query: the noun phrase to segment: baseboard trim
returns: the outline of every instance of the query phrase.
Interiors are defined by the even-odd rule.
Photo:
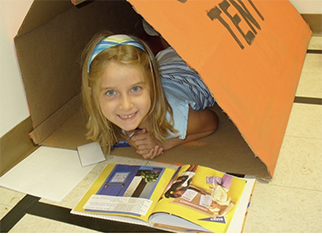
[[[29,137],[29,133],[33,130],[32,123],[30,116],[24,120],[3,136],[0,139],[0,177],[4,174],[30,154],[38,148],[32,141]]]

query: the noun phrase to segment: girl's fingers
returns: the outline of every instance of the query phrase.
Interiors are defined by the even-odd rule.
[[[144,155],[143,151],[137,151],[137,153],[142,155],[144,159],[153,159],[158,156],[162,154],[163,154],[163,148],[157,145],[156,146],[145,154]]]
[[[158,146],[155,146],[158,148],[157,155],[158,156],[163,154],[163,148]]]
[[[162,154],[163,154],[163,148],[157,145],[158,146],[155,146],[154,150],[153,148],[154,151],[151,157],[149,158],[152,159],[153,159],[158,156]]]
[[[144,159],[154,159],[150,157],[153,157],[154,151],[154,149],[151,149],[147,154],[143,155],[142,155]]]

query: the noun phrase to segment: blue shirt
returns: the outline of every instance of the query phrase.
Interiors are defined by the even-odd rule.
[[[196,111],[202,109],[213,106],[215,102],[215,100],[208,88],[204,83],[198,73],[189,67],[174,50],[174,49],[170,47],[159,52],[156,57],[159,65],[159,70],[163,89],[169,103],[173,110],[174,128],[180,132],[167,138],[178,137],[183,140],[186,136],[188,120],[189,107]],[[167,113],[167,120],[170,121],[170,117]]]

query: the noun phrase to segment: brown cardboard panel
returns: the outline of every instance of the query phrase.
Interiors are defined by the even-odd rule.
[[[59,127],[46,139],[40,145],[55,147],[70,149],[75,149],[79,146],[92,142],[91,140],[87,140],[86,137],[87,130],[86,125],[87,119],[86,121],[86,116],[83,110],[80,107],[68,120]]]
[[[81,94],[78,94],[60,109],[47,119],[43,122],[30,133],[30,137],[32,138],[34,142],[40,144],[48,137],[57,129],[71,116],[76,112],[78,111],[81,103]]]
[[[44,24],[72,7],[72,6],[69,1],[63,0],[48,1],[40,0],[34,0],[18,32],[18,36],[24,34],[33,29]]]
[[[67,103],[76,96],[80,92],[81,80],[81,69],[80,60],[81,54],[86,45],[94,34],[103,30],[109,30],[116,33],[125,32],[134,34],[143,31],[135,26],[141,19],[132,9],[131,5],[125,1],[95,1],[82,8],[73,7],[54,18],[45,24],[43,24],[25,34],[20,34],[15,37],[15,43],[20,67],[26,92],[34,129],[36,128],[60,110]],[[55,127],[59,126],[73,114],[66,114],[66,117],[60,117],[60,124],[56,122]],[[45,12],[50,12],[52,9],[43,3],[38,6]],[[46,133],[45,137],[38,137],[39,141],[45,139],[48,135],[48,130],[37,132],[37,134]],[[43,125],[42,129],[49,126]],[[67,1],[72,6],[71,2]]]

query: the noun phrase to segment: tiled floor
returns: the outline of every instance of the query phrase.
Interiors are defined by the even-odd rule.
[[[263,232],[269,233],[284,232],[322,232],[322,106],[321,102],[322,96],[322,36],[313,36],[308,49],[317,50],[308,53],[305,62],[296,96],[300,97],[316,98],[306,103],[299,98],[294,104],[273,179],[270,183],[256,183],[251,204],[245,224],[244,232],[248,233]],[[97,232],[59,219],[59,217],[40,217],[35,214],[25,214],[17,224],[13,225],[9,232],[15,233],[24,232],[32,233],[37,232],[71,232],[76,233],[80,232],[89,233]],[[71,209],[81,196],[79,189],[83,189],[93,181],[97,172],[103,166],[98,164],[86,178],[59,204],[42,199],[39,201],[53,205],[57,205]],[[25,194],[6,189],[0,187],[0,218],[2,219],[20,200],[24,198]]]

